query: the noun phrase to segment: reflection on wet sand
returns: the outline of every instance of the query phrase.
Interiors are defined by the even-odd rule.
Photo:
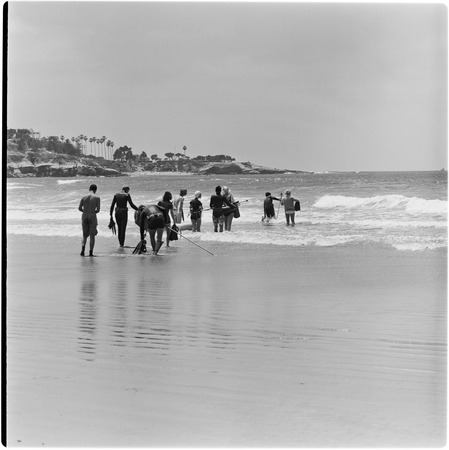
[[[85,355],[86,360],[91,361],[94,359],[96,344],[97,312],[97,285],[95,280],[84,280],[81,287],[80,294],[80,317],[79,324],[78,347],[79,352]]]
[[[128,293],[128,282],[127,277],[123,274],[119,274],[111,281],[111,292],[108,296],[107,306],[109,304],[110,312],[110,333],[112,337],[112,345],[117,346],[126,346],[126,337],[128,317],[128,312],[129,304],[132,300]]]
[[[159,278],[152,278],[150,283],[143,277],[137,284],[134,298],[135,302],[134,308],[136,316],[136,320],[132,327],[133,335],[132,345],[139,348],[157,349],[161,355],[167,355],[171,340],[170,323],[170,317],[172,309],[172,302],[171,297],[166,295],[167,280]]]
[[[98,342],[98,310],[100,301],[98,289],[98,277],[95,272],[96,268],[96,258],[81,258],[80,274],[81,282],[79,293],[79,317],[77,343],[77,350],[82,355],[82,359],[86,361],[94,361]]]
[[[10,284],[9,327],[9,425],[12,439],[31,444],[86,446],[254,446],[301,447],[343,445],[363,446],[441,443],[444,400],[446,302],[438,302],[441,290],[428,288],[443,283],[430,264],[419,267],[398,263],[399,271],[389,258],[372,259],[375,270],[368,270],[359,262],[371,261],[366,258],[353,262],[351,270],[340,271],[340,260],[330,252],[318,255],[311,253],[300,258],[296,252],[272,258],[268,277],[265,264],[257,255],[249,264],[247,254],[238,261],[238,248],[232,258],[203,259],[196,253],[180,255],[175,248],[160,257],[137,257],[116,252],[106,257],[68,259],[64,253],[43,276],[28,266],[26,258],[17,259],[17,266],[35,276],[25,285],[18,280]],[[373,286],[356,281],[368,272]],[[394,278],[390,276],[385,260],[396,270]],[[387,287],[380,290],[377,275]]]

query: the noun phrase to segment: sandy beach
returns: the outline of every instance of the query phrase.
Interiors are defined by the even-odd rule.
[[[8,408],[7,415],[8,445],[30,447],[44,446],[247,447],[337,447],[429,447],[446,445],[446,251],[400,252],[385,248],[310,248],[203,243],[216,256],[212,256],[183,239],[161,250],[161,256],[132,256],[132,248],[117,249],[115,240],[98,238],[95,258],[79,257],[79,239],[10,236],[8,240],[7,318]]]

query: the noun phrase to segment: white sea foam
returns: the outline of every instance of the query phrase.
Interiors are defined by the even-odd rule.
[[[71,179],[67,180],[61,179],[62,180],[57,180],[57,183],[61,185],[71,184],[78,183],[82,181],[84,182],[86,180],[82,179],[74,179],[76,180]]]
[[[414,197],[410,199],[406,206],[406,211],[410,213],[419,213],[436,214],[447,215],[447,201],[437,200],[439,199],[431,200],[426,200],[419,198]]]
[[[8,185],[7,188],[8,191],[20,189],[33,189],[33,187],[29,186],[22,186],[18,185],[16,186],[12,185]]]
[[[67,225],[63,227],[56,225],[43,223],[38,225],[29,223],[25,223],[23,224],[16,224],[7,226],[7,233],[13,235],[29,235],[41,237],[72,237],[81,236],[82,232],[81,225],[76,226],[72,225]]]
[[[361,233],[334,233],[330,229],[326,235],[317,231],[307,232],[299,226],[288,229],[276,225],[249,232],[245,230],[239,230],[230,232],[216,233],[210,230],[211,224],[206,224],[201,233],[194,233],[184,230],[183,235],[194,242],[200,243],[206,242],[259,245],[268,245],[298,247],[307,246],[328,247],[353,244],[376,245],[380,244],[389,245],[399,250],[420,251],[447,247],[446,238],[432,239],[409,235],[402,237],[392,236],[387,233],[372,234],[368,235]],[[14,235],[31,235],[39,237],[51,236],[68,237],[81,237],[81,225],[78,217],[77,222],[56,223],[41,221],[37,222],[31,221],[18,221],[14,223],[8,223],[7,233]],[[98,228],[99,233],[98,238],[103,239],[117,239],[111,235],[106,223],[102,221]],[[127,230],[127,236],[129,240],[136,240],[140,237],[138,227],[130,225]]]
[[[37,187],[41,187],[43,185],[38,184],[34,184],[26,183],[28,184],[23,184],[19,182],[19,183],[16,184],[10,183],[7,184],[7,190],[24,189],[33,189]]]
[[[312,207],[322,209],[368,209],[382,210],[389,209],[401,209],[407,212],[416,213],[438,214],[447,215],[447,201],[441,200],[429,200],[413,197],[412,198],[401,195],[383,195],[371,197],[334,196],[330,195],[325,195],[316,201]]]
[[[313,245],[321,247],[329,246],[342,245],[352,242],[362,241],[364,239],[362,235],[339,235],[306,234],[298,227],[285,230],[283,233],[267,232],[266,228],[259,231],[254,231],[249,234],[243,231],[217,233],[211,232],[202,232],[201,235],[197,234],[186,234],[186,237],[199,239],[205,242],[216,242],[261,245],[295,246],[304,246]]]
[[[32,221],[35,226],[39,223],[47,223],[51,222],[57,225],[63,225],[67,222],[80,221],[82,213],[75,209],[63,211],[56,209],[50,209],[44,210],[35,207],[27,210],[19,209],[7,209],[7,217],[8,221]]]
[[[380,229],[403,228],[420,228],[424,227],[444,229],[448,227],[446,221],[426,220],[408,220],[408,221],[386,217],[375,217],[368,219],[346,219],[343,217],[314,217],[312,223],[316,225],[324,224],[331,225],[346,225],[363,229]]]
[[[416,242],[412,243],[392,244],[392,247],[398,250],[405,251],[413,251],[436,250],[436,249],[445,247],[446,246],[436,243],[421,243]]]

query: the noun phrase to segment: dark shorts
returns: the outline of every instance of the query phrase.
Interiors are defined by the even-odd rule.
[[[274,207],[272,206],[265,208],[265,212],[264,210],[266,216],[269,217],[274,217],[275,215]]]
[[[213,218],[213,223],[214,225],[223,224],[225,216],[222,214],[220,216],[216,216],[214,211]]]
[[[223,216],[223,210],[221,209],[217,209],[213,211],[212,215],[214,219],[218,219],[218,218]]]
[[[84,237],[91,236],[95,236],[97,233],[97,227],[98,223],[96,214],[87,214],[82,216],[82,225],[83,235]]]
[[[160,216],[154,216],[149,218],[148,223],[148,229],[153,230],[161,228],[164,228],[166,224],[165,223],[163,216],[162,215]]]

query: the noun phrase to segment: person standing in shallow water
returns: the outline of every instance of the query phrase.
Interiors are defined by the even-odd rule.
[[[200,232],[202,211],[203,210],[202,203],[199,199],[203,196],[200,191],[196,191],[194,195],[195,197],[190,203],[190,214],[192,226],[192,232]]]
[[[135,210],[139,210],[132,201],[129,191],[131,189],[126,185],[122,187],[122,192],[115,194],[110,208],[110,217],[112,218],[114,207],[116,205],[115,213],[115,217],[118,229],[118,238],[120,247],[124,246],[126,231],[127,224],[128,220],[128,210],[127,203]]]
[[[225,185],[222,189],[222,194],[225,199],[229,202],[231,203],[232,207],[224,210],[224,222],[225,230],[227,231],[231,231],[232,222],[234,217],[235,206],[234,208],[235,199],[230,189],[226,186]]]
[[[183,206],[184,200],[184,196],[188,194],[186,189],[181,189],[179,195],[174,198],[173,203],[173,208],[174,222],[176,223],[180,223],[185,220],[184,219]]]
[[[82,230],[83,234],[81,256],[85,256],[85,248],[88,236],[90,239],[90,245],[89,256],[94,256],[93,251],[95,244],[95,237],[98,233],[97,229],[98,223],[97,218],[97,214],[100,210],[100,197],[96,195],[97,187],[94,183],[89,188],[89,194],[83,197],[80,202],[78,210],[82,212],[82,216],[81,220],[82,224]]]
[[[275,218],[275,212],[273,202],[273,200],[281,201],[282,197],[282,193],[281,195],[281,199],[272,196],[270,192],[266,192],[266,197],[264,201],[264,216],[262,217],[262,221],[263,223],[266,219],[267,223],[270,219]]]
[[[286,196],[281,200],[281,205],[283,205],[285,210],[286,224],[293,227],[295,226],[295,202],[299,200],[291,196],[291,190],[287,189],[285,192]]]
[[[220,185],[215,188],[215,195],[212,195],[210,199],[210,207],[213,211],[212,215],[214,227],[214,232],[219,232],[217,231],[223,232],[224,217],[223,208],[224,205],[233,206],[225,197],[220,194],[222,190]]]
[[[163,196],[162,200],[158,202],[157,206],[161,208],[164,218],[166,231],[166,246],[169,247],[170,237],[170,231],[171,221],[170,216],[173,220],[175,222],[173,211],[172,196],[171,192],[166,191]]]

